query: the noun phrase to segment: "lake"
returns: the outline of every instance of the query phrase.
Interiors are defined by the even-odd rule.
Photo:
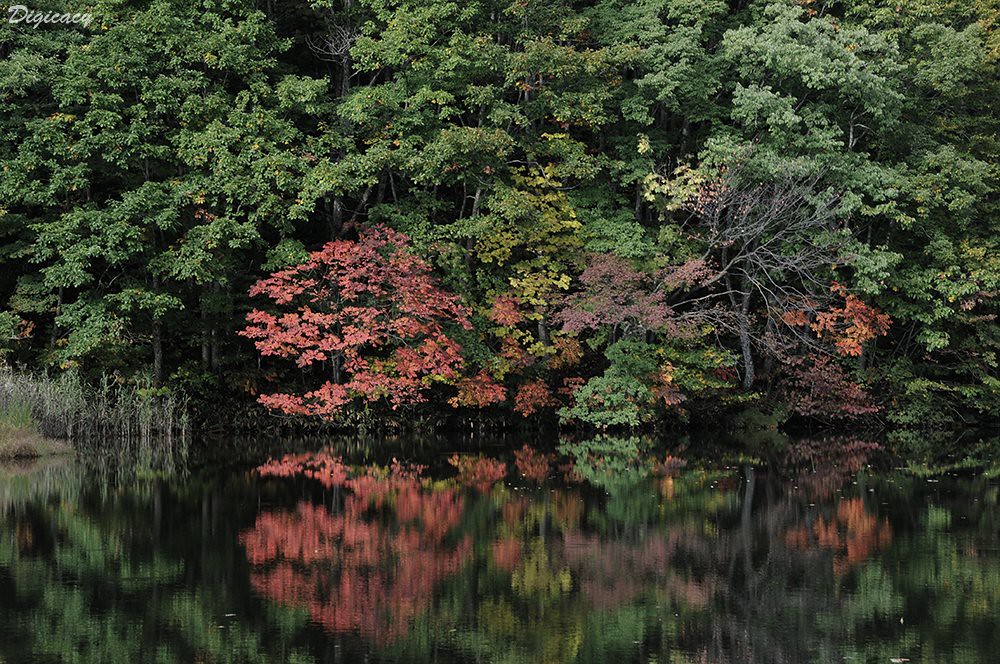
[[[316,454],[300,450],[260,466],[215,471],[153,468],[127,470],[66,459],[0,468],[0,662],[670,662],[949,662],[997,662],[1000,654],[1000,486],[991,470],[960,463],[937,469],[899,462],[877,442],[848,437],[791,438],[768,453],[749,454],[741,446],[651,446],[641,439],[603,438],[554,446],[480,445],[452,458],[456,443],[338,443]]]

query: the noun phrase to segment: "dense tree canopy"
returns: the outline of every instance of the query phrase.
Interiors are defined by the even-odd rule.
[[[0,214],[3,353],[9,363],[153,380],[160,387],[206,397],[266,394],[269,406],[333,418],[362,403],[398,407],[429,400],[445,407],[505,409],[601,426],[631,425],[754,400],[827,421],[881,415],[900,425],[947,425],[987,419],[1000,410],[999,112],[1000,4],[995,0],[749,0],[736,2],[675,0],[314,0],[288,3],[96,1],[90,26],[0,23]]]

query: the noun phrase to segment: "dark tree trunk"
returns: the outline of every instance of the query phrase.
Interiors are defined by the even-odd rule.
[[[210,337],[210,363],[213,371],[218,370],[220,362],[219,339],[219,334],[216,322],[212,322]],[[217,302],[222,289],[220,283],[216,281],[213,285],[212,289],[215,296]]]
[[[203,369],[208,369],[211,363],[210,344],[210,332],[208,308],[203,297],[200,304],[201,336],[201,362]]]
[[[64,292],[64,288],[60,286],[58,290],[57,303],[55,310],[55,316],[50,333],[49,346],[50,351],[54,349],[58,338],[58,326],[57,319],[61,311],[61,307],[63,303]]]
[[[162,321],[154,312],[152,322],[152,342],[153,364],[153,387],[158,388],[162,385],[163,373]],[[159,279],[156,275],[152,275],[152,291],[158,294],[160,285]]]
[[[767,333],[764,340],[765,353],[763,371],[763,377],[769,387],[772,383],[772,378],[776,359],[774,349],[776,348],[778,331],[774,317],[768,316],[767,323]]]
[[[153,367],[153,386],[157,388],[162,385],[163,373],[162,325],[158,319],[154,319],[152,333]]]
[[[550,340],[549,335],[547,329],[547,321],[545,316],[538,321],[538,336],[539,340],[542,344],[546,346],[550,345]]]
[[[750,390],[755,380],[755,373],[750,332],[749,312],[751,293],[748,291],[743,294],[739,327],[740,342],[744,365],[743,384],[744,389]]]
[[[341,234],[343,226],[343,221],[344,209],[342,200],[340,196],[335,196],[332,202],[332,208],[330,218],[330,235],[331,239],[338,239]]]

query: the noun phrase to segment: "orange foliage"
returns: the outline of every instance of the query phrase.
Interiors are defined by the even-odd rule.
[[[784,313],[782,319],[787,325],[803,327],[807,325],[816,333],[817,337],[829,339],[841,355],[855,357],[861,355],[863,344],[871,340],[888,333],[891,323],[891,317],[878,309],[867,304],[850,292],[841,284],[834,282],[831,287],[832,293],[844,298],[844,306],[816,313],[814,319],[810,321],[809,312],[805,310],[792,310]]]
[[[555,370],[576,366],[584,356],[582,344],[577,340],[571,337],[565,336],[558,336],[553,341],[553,346],[556,352],[548,359],[548,368]]]
[[[843,499],[838,503],[835,516],[830,520],[820,517],[813,525],[811,530],[801,525],[785,533],[785,542],[790,548],[803,550],[811,548],[814,541],[817,548],[834,551],[833,570],[836,576],[841,576],[865,560],[875,552],[888,546],[892,538],[892,529],[887,519],[878,520],[866,511],[861,498]]]
[[[544,380],[537,380],[520,385],[514,399],[514,409],[523,416],[527,417],[543,409],[558,405],[548,386]]]
[[[660,401],[668,408],[678,405],[683,402],[686,398],[677,385],[673,383],[673,375],[674,367],[668,363],[662,367],[656,376],[654,382],[652,389],[655,398]]]
[[[503,402],[506,398],[506,389],[494,380],[488,373],[482,371],[474,376],[461,379],[458,383],[458,394],[449,400],[449,404],[454,407],[463,406],[482,408],[491,405]]]

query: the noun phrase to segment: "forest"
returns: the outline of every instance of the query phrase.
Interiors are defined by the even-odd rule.
[[[528,418],[599,430],[712,420],[756,411],[779,422],[924,429],[996,424],[1000,407],[1000,112],[1000,0],[265,0],[91,0],[86,6],[54,1],[36,9],[92,13],[89,25],[0,22],[0,350],[9,371],[131,386],[143,394],[188,399],[202,423],[255,413],[337,424],[384,416]]]

